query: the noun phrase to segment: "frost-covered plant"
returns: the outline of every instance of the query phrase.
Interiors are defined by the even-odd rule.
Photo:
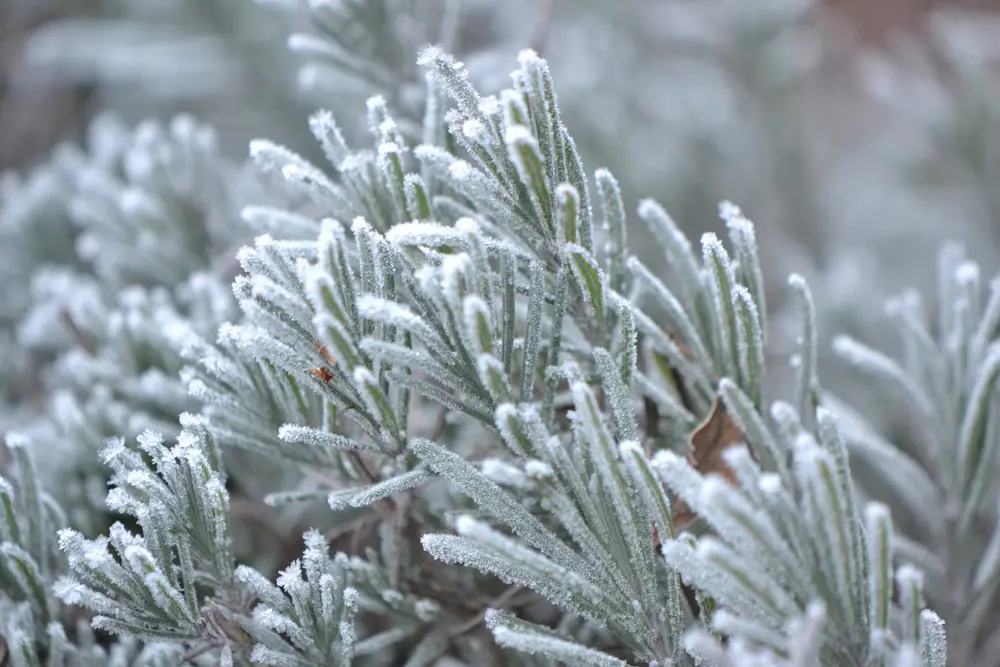
[[[181,646],[158,642],[145,642],[138,636],[125,637],[109,649],[96,636],[86,615],[81,615],[78,608],[63,604],[56,594],[57,578],[66,571],[66,559],[60,554],[57,531],[65,527],[68,522],[62,508],[41,484],[32,444],[26,437],[9,433],[3,451],[5,460],[10,462],[0,480],[0,510],[3,516],[0,550],[0,652],[7,663],[21,667],[48,665],[56,666],[83,665],[96,667],[100,665],[164,667],[177,663],[182,651]]]
[[[847,455],[857,424],[826,395],[818,378],[816,306],[804,278],[790,279],[800,329],[795,388],[787,400],[772,400],[764,352],[771,336],[755,226],[732,203],[720,206],[730,244],[708,232],[695,247],[656,201],[643,199],[636,211],[657,243],[666,271],[636,256],[620,184],[607,168],[589,174],[562,116],[546,61],[526,50],[507,90],[483,97],[462,65],[441,48],[427,47],[417,63],[428,73],[421,131],[408,131],[380,96],[367,104],[374,150],[353,150],[329,112],[317,112],[308,124],[329,164],[320,167],[275,142],[253,141],[250,158],[285,183],[291,201],[249,205],[234,223],[225,165],[209,162],[205,178],[185,180],[171,169],[177,140],[144,145],[116,170],[100,170],[68,213],[84,224],[76,256],[96,262],[92,280],[98,300],[129,284],[116,333],[142,332],[141,346],[116,354],[113,335],[98,339],[98,348],[134,373],[149,361],[162,383],[105,382],[127,435],[158,414],[176,445],[151,432],[107,440],[100,457],[113,474],[106,504],[119,520],[93,539],[47,496],[32,466],[30,439],[13,437],[16,464],[3,491],[5,523],[1,599],[14,620],[2,630],[17,664],[92,664],[103,652],[86,632],[70,633],[81,617],[99,631],[118,664],[363,665],[731,665],[945,665],[944,620],[925,605],[924,578],[937,576],[930,550],[900,536],[886,505],[862,497]],[[992,543],[976,544],[971,531],[988,490],[990,363],[971,379],[993,336],[992,325],[980,325],[970,268],[943,290],[943,345],[958,361],[940,368],[943,406],[959,395],[962,421],[949,411],[923,431],[943,452],[949,423],[959,429],[956,526],[969,548],[960,555],[993,564]],[[239,543],[236,502],[277,524],[268,559]],[[210,264],[242,232],[242,223],[261,234],[237,255],[242,272],[232,283],[238,312],[216,288],[224,269]],[[105,263],[85,250],[113,246],[125,238],[138,250]],[[961,626],[966,608],[941,599],[934,607]],[[183,193],[194,200],[204,228],[188,229]],[[163,255],[149,256],[143,240],[159,232]],[[289,539],[306,545],[300,558],[279,553]],[[905,375],[887,362],[875,366],[897,380]],[[105,331],[73,321],[79,336]],[[165,181],[143,179],[160,165]],[[910,390],[918,411],[931,404]],[[941,572],[967,573],[947,561]]]
[[[777,403],[774,431],[764,419],[762,280],[752,225],[731,204],[723,208],[736,254],[732,258],[713,234],[703,238],[701,263],[663,210],[649,200],[639,210],[657,233],[677,275],[677,295],[628,251],[624,208],[614,176],[598,169],[594,200],[574,143],[562,122],[545,62],[526,51],[511,88],[498,97],[481,98],[452,57],[430,48],[421,59],[455,105],[445,119],[465,158],[430,143],[409,147],[379,99],[368,105],[377,153],[351,152],[328,114],[318,114],[311,123],[339,177],[336,181],[295,154],[269,143],[255,142],[252,155],[336,218],[353,218],[351,234],[332,216],[317,224],[318,239],[308,240],[308,219],[272,209],[250,208],[246,218],[273,229],[288,223],[302,240],[279,241],[264,235],[239,255],[245,272],[233,285],[245,317],[224,330],[224,356],[192,341],[190,357],[202,350],[201,369],[187,371],[189,387],[209,402],[205,427],[221,444],[247,448],[305,469],[321,480],[269,496],[272,504],[307,501],[321,491],[334,511],[357,511],[375,527],[366,561],[349,568],[355,577],[366,571],[386,582],[358,617],[362,656],[410,650],[428,663],[454,650],[470,655],[475,626],[484,619],[499,645],[571,664],[686,664],[715,649],[687,631],[691,623],[730,637],[747,651],[763,651],[800,665],[813,654],[832,664],[892,660],[917,646],[928,664],[942,664],[941,623],[923,605],[914,568],[894,570],[889,515],[875,504],[862,517],[837,425],[818,405],[812,306],[803,281],[792,281],[803,304],[804,342],[796,407]],[[669,450],[704,420],[726,419],[752,449],[732,448],[714,471],[696,471]],[[253,617],[304,651],[319,650],[318,629],[279,613],[276,600]],[[489,579],[434,567],[428,556],[497,576],[511,587],[480,603],[457,600],[448,591],[490,590]],[[677,534],[669,489],[706,522],[715,535]],[[446,418],[440,425],[410,419],[436,402]],[[186,619],[180,641],[212,640]],[[548,620],[525,606],[540,597],[554,605]],[[323,598],[321,575],[297,583]],[[374,631],[407,608],[413,621]],[[644,294],[666,313],[656,319],[641,308]],[[734,487],[700,474],[733,470]],[[641,427],[635,411],[641,398],[653,406]],[[890,602],[894,577],[904,585],[898,608]],[[255,649],[249,659],[278,660],[268,647]],[[507,447],[468,447],[466,438]],[[693,604],[685,596],[682,579],[696,590]],[[658,437],[661,409],[668,435]]]
[[[998,488],[994,479],[998,452],[995,385],[1000,374],[1000,349],[994,340],[1000,320],[1000,283],[995,279],[985,289],[979,266],[967,258],[960,245],[946,245],[939,258],[939,308],[935,324],[930,323],[922,297],[912,290],[888,302],[887,313],[899,331],[902,344],[898,360],[846,337],[837,338],[834,349],[847,362],[881,384],[890,398],[903,404],[911,421],[890,434],[881,434],[868,423],[863,411],[854,411],[832,398],[833,409],[843,413],[846,437],[856,456],[872,469],[870,493],[894,504],[904,536],[900,536],[900,552],[925,570],[927,597],[949,622],[955,664],[988,664],[996,659],[990,631],[998,617],[996,592],[1000,577],[1000,534],[997,527]]]
[[[50,474],[60,474],[59,497],[72,503],[71,521],[82,526],[96,517],[85,518],[101,500],[92,500],[95,470],[93,455],[104,439],[119,432],[132,438],[147,427],[175,434],[177,414],[199,408],[177,377],[183,363],[174,340],[190,329],[209,337],[236,309],[225,282],[233,272],[230,256],[250,232],[239,221],[237,199],[246,180],[236,165],[219,155],[214,132],[188,116],[178,116],[166,127],[151,121],[132,129],[110,116],[100,119],[92,126],[88,153],[66,150],[33,175],[31,195],[5,201],[0,232],[18,279],[5,285],[16,328],[13,342],[22,356],[23,374],[36,379],[35,398],[22,389],[17,397],[46,407],[36,425],[37,437],[64,454],[41,461]],[[59,246],[68,240],[76,250],[68,252]]]

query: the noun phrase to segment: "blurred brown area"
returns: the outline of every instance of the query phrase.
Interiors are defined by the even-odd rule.
[[[39,161],[61,140],[79,139],[90,118],[92,90],[85,86],[75,86],[53,79],[37,78],[27,81],[17,75],[26,40],[35,29],[49,21],[72,15],[77,16],[94,11],[96,2],[89,0],[58,4],[41,0],[26,2],[0,0],[0,172],[9,169],[23,169]]]
[[[1000,11],[1000,0],[825,0],[829,6],[847,17],[861,45],[878,47],[882,46],[897,33],[905,33],[918,36],[923,33],[924,19],[929,12],[935,9],[949,7],[983,10]]]

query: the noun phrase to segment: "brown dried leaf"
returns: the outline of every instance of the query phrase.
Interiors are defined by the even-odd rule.
[[[702,475],[719,474],[730,484],[736,486],[738,482],[734,473],[725,462],[723,454],[729,447],[742,443],[745,439],[743,433],[732,419],[725,411],[721,400],[716,396],[708,416],[691,434],[689,442],[689,451],[687,459],[690,465]],[[679,528],[684,528],[692,524],[699,517],[678,499],[674,505],[674,524]]]

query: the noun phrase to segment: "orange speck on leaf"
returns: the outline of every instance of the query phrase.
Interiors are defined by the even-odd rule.
[[[329,382],[332,380],[333,376],[330,370],[322,367],[315,367],[310,370],[324,382]]]

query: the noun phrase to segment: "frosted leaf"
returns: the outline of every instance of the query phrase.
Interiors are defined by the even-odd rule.
[[[727,224],[732,223],[738,223],[745,220],[742,210],[736,205],[729,201],[722,201],[719,205],[719,215]]]
[[[925,667],[924,663],[916,647],[911,644],[902,644],[899,648],[895,659],[892,664],[892,667]]]
[[[475,169],[467,162],[463,160],[455,160],[448,169],[451,176],[458,180],[465,180],[471,177],[475,173]]]
[[[701,500],[701,488],[705,481],[686,461],[670,450],[660,450],[653,457],[651,464],[669,488],[687,503],[695,513],[700,513]]]
[[[532,485],[523,471],[516,467],[493,457],[482,461],[481,465],[483,474],[488,478],[500,485],[523,489],[530,489]]]
[[[441,608],[439,604],[432,600],[421,600],[416,603],[415,610],[420,619],[429,622],[433,620],[439,615]]]
[[[395,302],[369,295],[363,295],[358,300],[357,305],[358,311],[361,316],[384,324],[388,324],[413,333],[424,343],[443,354],[446,359],[453,355],[440,341],[437,334],[425,321],[406,306]]]
[[[357,492],[350,497],[348,504],[353,507],[364,507],[389,497],[393,494],[413,489],[431,476],[425,469],[416,469],[395,476]]]
[[[502,113],[502,106],[498,98],[494,95],[489,95],[482,98],[479,103],[478,108],[483,115],[489,117],[496,116]]]
[[[426,462],[430,468],[448,479],[477,503],[481,507],[501,520],[523,539],[556,562],[577,571],[588,572],[592,569],[580,556],[559,539],[513,497],[483,475],[470,463],[454,454],[426,440],[416,440],[410,444],[411,449]]]
[[[400,147],[396,144],[392,142],[384,142],[378,146],[378,151],[380,156],[397,155],[401,152]]]
[[[235,573],[237,580],[244,584],[257,595],[264,604],[276,609],[284,609],[286,602],[285,598],[272,582],[255,570],[245,565],[242,565],[236,568]]]
[[[525,472],[531,479],[542,480],[553,478],[554,471],[550,465],[542,461],[535,459],[529,459],[525,465]]]
[[[307,444],[313,447],[338,449],[345,450],[378,451],[372,445],[354,441],[341,435],[305,426],[293,424],[283,424],[278,431],[278,437],[286,442]]]
[[[629,667],[625,661],[597,650],[589,648],[558,635],[547,628],[522,621],[508,621],[508,617],[497,609],[487,610],[486,621],[497,643],[501,646],[534,655],[541,655],[568,665],[575,665],[591,667]]]
[[[470,294],[465,297],[462,304],[465,343],[474,355],[491,354],[495,353],[494,326],[492,314],[486,303],[476,295]]]
[[[535,450],[537,445],[532,440],[530,434],[521,423],[517,408],[512,403],[503,403],[498,406],[495,412],[495,422],[508,446],[517,453],[524,455]],[[540,444],[545,445],[544,441]]]
[[[417,64],[421,66],[425,66],[440,58],[446,58],[447,56],[441,48],[436,46],[426,46],[418,53]]]
[[[100,453],[101,462],[107,465],[113,465],[115,461],[124,455],[128,452],[124,438],[114,437],[106,440],[103,448]]]
[[[958,284],[962,286],[967,286],[975,284],[979,282],[981,273],[979,265],[975,262],[971,261],[964,261],[955,269],[955,279]]]
[[[598,623],[599,619],[590,609],[600,604],[604,594],[596,585],[584,579],[577,572],[560,566],[534,551],[498,533],[487,525],[463,514],[456,521],[456,528],[461,536],[430,534],[422,536],[421,543],[430,554],[444,563],[459,563],[497,576],[508,584],[519,584],[531,588],[558,604],[583,615]]]
[[[891,600],[893,591],[892,574],[894,551],[892,523],[888,508],[880,503],[869,503],[864,511],[869,567],[869,588],[871,624],[877,628],[887,628],[889,624],[889,615],[892,604]]]
[[[286,568],[279,573],[277,583],[286,593],[290,593],[299,587],[303,584],[302,575],[301,561],[296,559]]]
[[[597,264],[592,254],[581,246],[567,243],[564,247],[570,259],[570,266],[575,280],[580,286],[580,292],[583,297],[588,313],[602,320],[605,314],[606,285],[604,272]]]
[[[8,448],[12,449],[27,449],[31,447],[31,442],[27,435],[14,431],[10,431],[5,434],[5,443]]]
[[[443,246],[460,247],[465,247],[465,240],[461,229],[431,222],[416,221],[397,224],[388,230],[385,236],[386,240],[395,245],[415,247],[426,246],[438,248]]]
[[[254,620],[263,626],[276,632],[286,632],[295,625],[289,617],[270,608],[258,605],[253,612],[253,616]]]
[[[473,142],[478,142],[485,141],[487,138],[485,133],[486,131],[482,122],[477,119],[466,119],[462,126],[462,134],[468,139]]]
[[[181,618],[189,621],[193,620],[188,617],[188,610],[183,597],[159,572],[151,572],[144,578],[144,584],[161,608],[175,618]]]
[[[522,125],[514,125],[507,128],[505,136],[505,141],[509,144],[514,144],[522,142],[534,142],[535,140],[528,128]]]
[[[947,660],[947,641],[945,631],[945,622],[932,610],[926,609],[921,612],[920,653],[923,660],[923,667],[945,667]]]
[[[126,548],[124,555],[124,559],[136,574],[144,577],[148,574],[155,572],[158,568],[152,555],[146,548],[138,545],[131,545]]]

